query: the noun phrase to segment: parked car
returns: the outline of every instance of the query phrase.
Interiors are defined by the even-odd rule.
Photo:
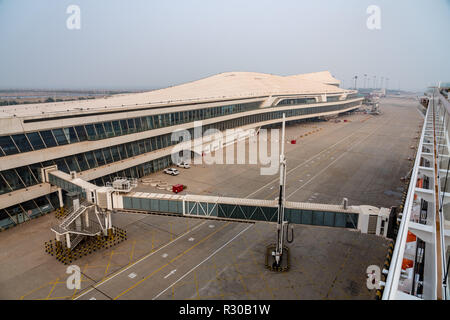
[[[190,168],[190,165],[187,163],[185,162],[181,162],[176,165],[179,167],[181,167],[186,169]]]
[[[175,168],[167,168],[166,170],[165,168],[163,172],[170,175],[175,176],[179,174],[179,171]]]

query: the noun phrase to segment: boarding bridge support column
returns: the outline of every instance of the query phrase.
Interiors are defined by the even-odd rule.
[[[58,188],[58,196],[60,209],[63,210],[64,206],[63,198],[62,193],[62,189],[60,188]]]
[[[66,244],[67,248],[71,249],[71,247],[70,234],[68,233],[66,233]]]

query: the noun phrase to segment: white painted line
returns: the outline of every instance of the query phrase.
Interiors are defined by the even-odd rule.
[[[287,175],[288,174],[300,167],[304,166],[306,164],[318,156],[325,152],[330,153],[330,151],[329,150],[342,142],[357,134],[358,133],[356,130],[355,132],[344,138],[338,141],[334,144],[325,149],[317,154],[308,159],[302,163],[301,163],[295,167],[287,171]],[[275,182],[279,182],[279,179],[275,179],[270,182],[253,192],[246,196],[245,198],[248,198],[253,195],[260,191],[269,185]],[[363,126],[367,126],[367,123],[366,125]]]
[[[228,241],[209,256],[201,262],[196,266],[186,273],[176,281],[173,283],[168,287],[153,298],[151,299],[153,300],[157,299],[159,297],[169,289],[197,268],[212,257],[218,252],[243,233],[253,226],[253,224],[251,224]]]
[[[96,300],[96,298],[94,297],[92,297],[88,300]]]
[[[136,277],[137,274],[133,272],[134,273],[131,273],[127,276],[132,279]]]
[[[286,197],[286,199],[287,199],[297,192],[297,191],[301,189],[314,179],[321,174],[332,165],[337,161],[344,156],[351,150],[355,147],[363,142],[374,134],[378,129],[384,125],[384,123],[374,129],[370,134],[361,140],[351,146],[348,150],[344,152],[327,166],[320,171],[304,184]]]
[[[210,223],[209,228],[214,228],[215,227],[212,223],[211,225]]]
[[[168,254],[166,253],[162,254],[163,259],[164,258],[167,258]]]
[[[127,267],[121,270],[117,273],[108,278],[101,282],[93,286],[93,287],[79,295],[73,300],[77,300],[81,297],[107,282],[112,279],[119,275],[125,271],[141,262],[169,245],[174,243],[181,238],[195,230],[207,222],[208,221],[204,221],[185,233],[171,241],[163,246],[143,257]]]
[[[163,278],[165,279],[172,275],[176,272],[176,269],[175,269],[171,271]]]
[[[195,240],[193,237],[192,237],[187,240],[191,242]]]

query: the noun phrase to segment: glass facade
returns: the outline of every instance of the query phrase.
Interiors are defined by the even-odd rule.
[[[0,137],[0,155],[10,155],[22,152],[37,150],[89,140],[97,140],[139,132],[182,124],[190,122],[228,115],[253,110],[259,108],[261,102],[250,102],[252,103],[237,104],[186,111],[169,113],[151,116],[132,118],[124,120],[110,121],[64,128],[59,128],[9,136],[4,136]]]
[[[283,100],[278,103],[278,106],[293,105],[308,104],[317,103],[315,98],[297,98],[295,99],[287,99]]]
[[[9,208],[0,209],[0,230],[5,229],[28,220],[32,219],[55,210],[58,206],[58,197],[56,193],[53,193],[28,201],[8,207]]]
[[[175,145],[177,142],[171,142],[171,133],[167,134],[139,140],[119,145],[104,148],[56,159],[12,169],[6,170],[0,172],[0,194],[2,194],[39,184],[42,180],[40,176],[40,168],[56,164],[59,170],[68,173],[71,171],[84,171],[146,153]],[[282,114],[286,113],[286,118],[302,115],[339,110],[360,104],[357,102],[351,102],[346,104],[332,106],[314,107],[264,113],[247,116],[202,126],[202,133],[209,129],[217,129],[221,131],[259,122],[282,118]],[[193,138],[195,136],[192,128],[188,130]]]

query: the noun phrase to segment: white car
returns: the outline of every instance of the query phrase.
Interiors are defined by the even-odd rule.
[[[176,165],[179,167],[183,167],[181,168],[189,169],[190,167],[191,166],[187,163],[185,162],[181,162]]]
[[[179,171],[175,168],[167,168],[166,170],[165,168],[163,172],[170,175],[175,176],[179,174]]]

